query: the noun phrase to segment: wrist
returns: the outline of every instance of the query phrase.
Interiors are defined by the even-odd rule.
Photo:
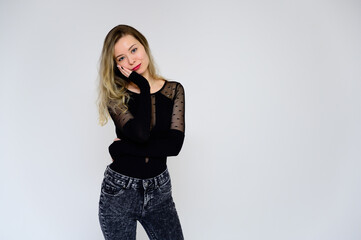
[[[140,92],[149,91],[150,93],[150,86],[148,80],[141,75],[133,71],[129,76],[129,80],[136,84],[139,88],[142,91]]]

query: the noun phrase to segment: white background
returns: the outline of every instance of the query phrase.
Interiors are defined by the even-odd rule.
[[[111,162],[107,149],[115,136],[113,122],[104,127],[97,126],[97,68],[103,41],[109,30],[119,24],[129,24],[141,31],[147,38],[162,75],[182,83],[186,91],[186,138],[181,154],[168,160],[173,183],[173,193],[186,239],[309,240],[361,240],[361,7],[360,1],[343,0],[255,1],[75,1],[71,0],[5,1],[0,2],[0,197],[0,239],[9,240],[17,239],[88,240],[103,239],[97,216],[100,186],[106,166]],[[144,231],[139,227],[138,239],[146,239]]]

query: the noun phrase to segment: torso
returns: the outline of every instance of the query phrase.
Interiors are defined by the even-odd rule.
[[[173,110],[174,106],[174,100],[177,93],[176,91],[178,82],[172,81],[159,80],[157,83],[157,88],[153,88],[151,92],[151,102],[152,104],[150,141],[157,139],[162,139],[167,133],[172,123]],[[113,170],[124,175],[142,179],[154,177],[158,175],[166,169],[167,158],[166,156],[152,157],[146,158],[142,156],[127,154],[113,160],[115,161],[110,166],[112,170]],[[140,91],[136,88],[129,87],[128,91],[131,97],[128,103],[128,111],[131,115],[136,116],[136,110],[138,106],[140,97]],[[119,139],[123,139],[127,138],[123,134],[121,128],[116,127],[116,134]],[[120,113],[119,119],[123,118],[124,114]]]

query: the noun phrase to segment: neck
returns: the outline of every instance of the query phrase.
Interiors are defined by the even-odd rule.
[[[150,86],[154,84],[156,82],[155,79],[154,79],[150,76],[148,71],[143,74],[141,75],[145,78],[146,78],[150,85]]]

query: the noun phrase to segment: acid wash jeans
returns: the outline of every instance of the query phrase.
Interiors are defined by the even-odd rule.
[[[171,182],[168,170],[153,178],[147,179],[139,179],[126,176],[114,171],[107,166],[101,187],[101,191],[99,203],[99,219],[101,227],[105,240],[136,240],[136,221],[140,222],[144,228],[150,240],[184,240],[182,230],[171,192]]]

